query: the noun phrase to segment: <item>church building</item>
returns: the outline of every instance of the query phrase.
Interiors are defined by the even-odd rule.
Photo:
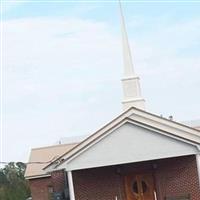
[[[51,199],[60,200],[200,200],[200,128],[182,124],[177,122],[172,119],[167,119],[148,112],[145,107],[145,100],[142,98],[139,79],[134,70],[124,19],[121,7],[120,6],[123,44],[124,74],[122,81],[124,96],[123,103],[123,113],[116,118],[82,141],[79,142],[32,149],[29,162],[25,175],[29,182],[33,200],[47,200]]]

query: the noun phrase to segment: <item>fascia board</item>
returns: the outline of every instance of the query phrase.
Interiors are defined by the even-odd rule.
[[[25,177],[26,180],[29,180],[41,178],[47,178],[52,176],[49,174],[45,174],[43,175],[29,176]]]
[[[169,121],[164,119],[152,116],[140,115],[136,113],[133,113],[129,118],[140,123],[147,125],[151,127],[165,131],[179,137],[184,138],[193,142],[200,144],[200,131],[185,126],[177,123],[173,121]]]

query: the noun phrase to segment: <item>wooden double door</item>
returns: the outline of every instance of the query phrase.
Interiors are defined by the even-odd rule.
[[[148,174],[142,174],[132,175],[132,174],[125,177],[125,184],[127,200],[156,200],[156,196],[153,177],[151,173],[146,173]]]

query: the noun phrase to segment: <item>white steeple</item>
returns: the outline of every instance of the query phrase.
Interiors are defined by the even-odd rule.
[[[130,108],[131,107],[135,107],[144,110],[145,108],[145,101],[142,97],[141,95],[141,91],[140,87],[139,78],[135,73],[134,71],[132,59],[131,52],[129,45],[127,32],[126,31],[125,22],[124,18],[121,4],[120,0],[119,0],[121,19],[122,42],[123,48],[123,52],[124,72],[124,76],[122,79],[122,84],[123,88],[124,98],[122,102],[124,111]]]

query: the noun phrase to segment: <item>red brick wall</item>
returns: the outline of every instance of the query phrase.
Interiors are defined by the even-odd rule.
[[[114,200],[116,195],[117,196],[119,197],[124,194],[121,190],[121,177],[117,174],[116,173],[115,167],[108,167],[106,168],[100,168],[84,170],[77,171],[72,173],[73,177],[75,194],[75,199],[78,200]],[[124,200],[124,195],[123,198]]]
[[[116,195],[118,198],[118,200],[126,200],[126,197],[124,185],[124,176],[130,173],[140,173],[143,171],[150,171],[154,173],[156,185],[157,190],[158,200],[164,200],[164,196],[173,196],[185,194],[189,193],[191,196],[191,200],[200,200],[200,194],[195,156],[185,156],[187,157],[182,157],[170,159],[166,159],[162,160],[125,165],[120,166],[120,174],[116,166],[84,170],[77,171],[73,172],[73,176],[75,193],[76,200],[114,200]]]
[[[188,156],[182,157],[169,159],[165,159],[156,161],[138,163],[125,165],[121,165],[120,168],[116,166],[107,167],[92,169],[76,171],[73,172],[73,176],[75,193],[76,200],[115,200],[116,195],[119,200],[126,200],[126,196],[124,186],[124,178],[127,174],[134,173],[140,173],[144,171],[150,171],[154,173],[156,185],[158,200],[164,200],[164,196],[173,196],[185,194],[189,193],[191,196],[191,200],[200,200],[200,194],[196,162],[195,156]],[[48,191],[48,186],[52,186],[55,192],[59,192],[63,191],[64,187],[64,176],[63,171],[57,171],[59,172],[54,172],[50,178],[33,179],[29,181],[31,189],[33,200],[49,200]]]
[[[171,159],[161,160],[157,162],[158,167],[155,174],[156,178],[156,186],[158,195],[158,199],[164,199],[165,196],[177,196],[183,194],[190,194],[191,196],[191,200],[200,200],[200,190],[198,176],[197,169],[196,160],[195,156],[186,156],[188,157],[183,157]]]
[[[55,171],[57,172],[53,172],[51,176],[53,188],[54,190],[54,192],[62,192],[64,189],[65,184],[64,171]]]
[[[47,200],[49,199],[48,186],[52,186],[51,178],[40,178],[36,179],[33,179],[29,180],[29,183],[31,191],[32,199],[35,200]]]
[[[53,172],[51,175],[51,177],[42,178],[32,179],[29,180],[30,190],[31,188],[31,193],[33,200],[48,200],[50,199],[50,195],[48,189],[49,187],[53,187],[53,192],[62,192],[64,189],[64,175],[63,171],[56,171],[58,172]]]

